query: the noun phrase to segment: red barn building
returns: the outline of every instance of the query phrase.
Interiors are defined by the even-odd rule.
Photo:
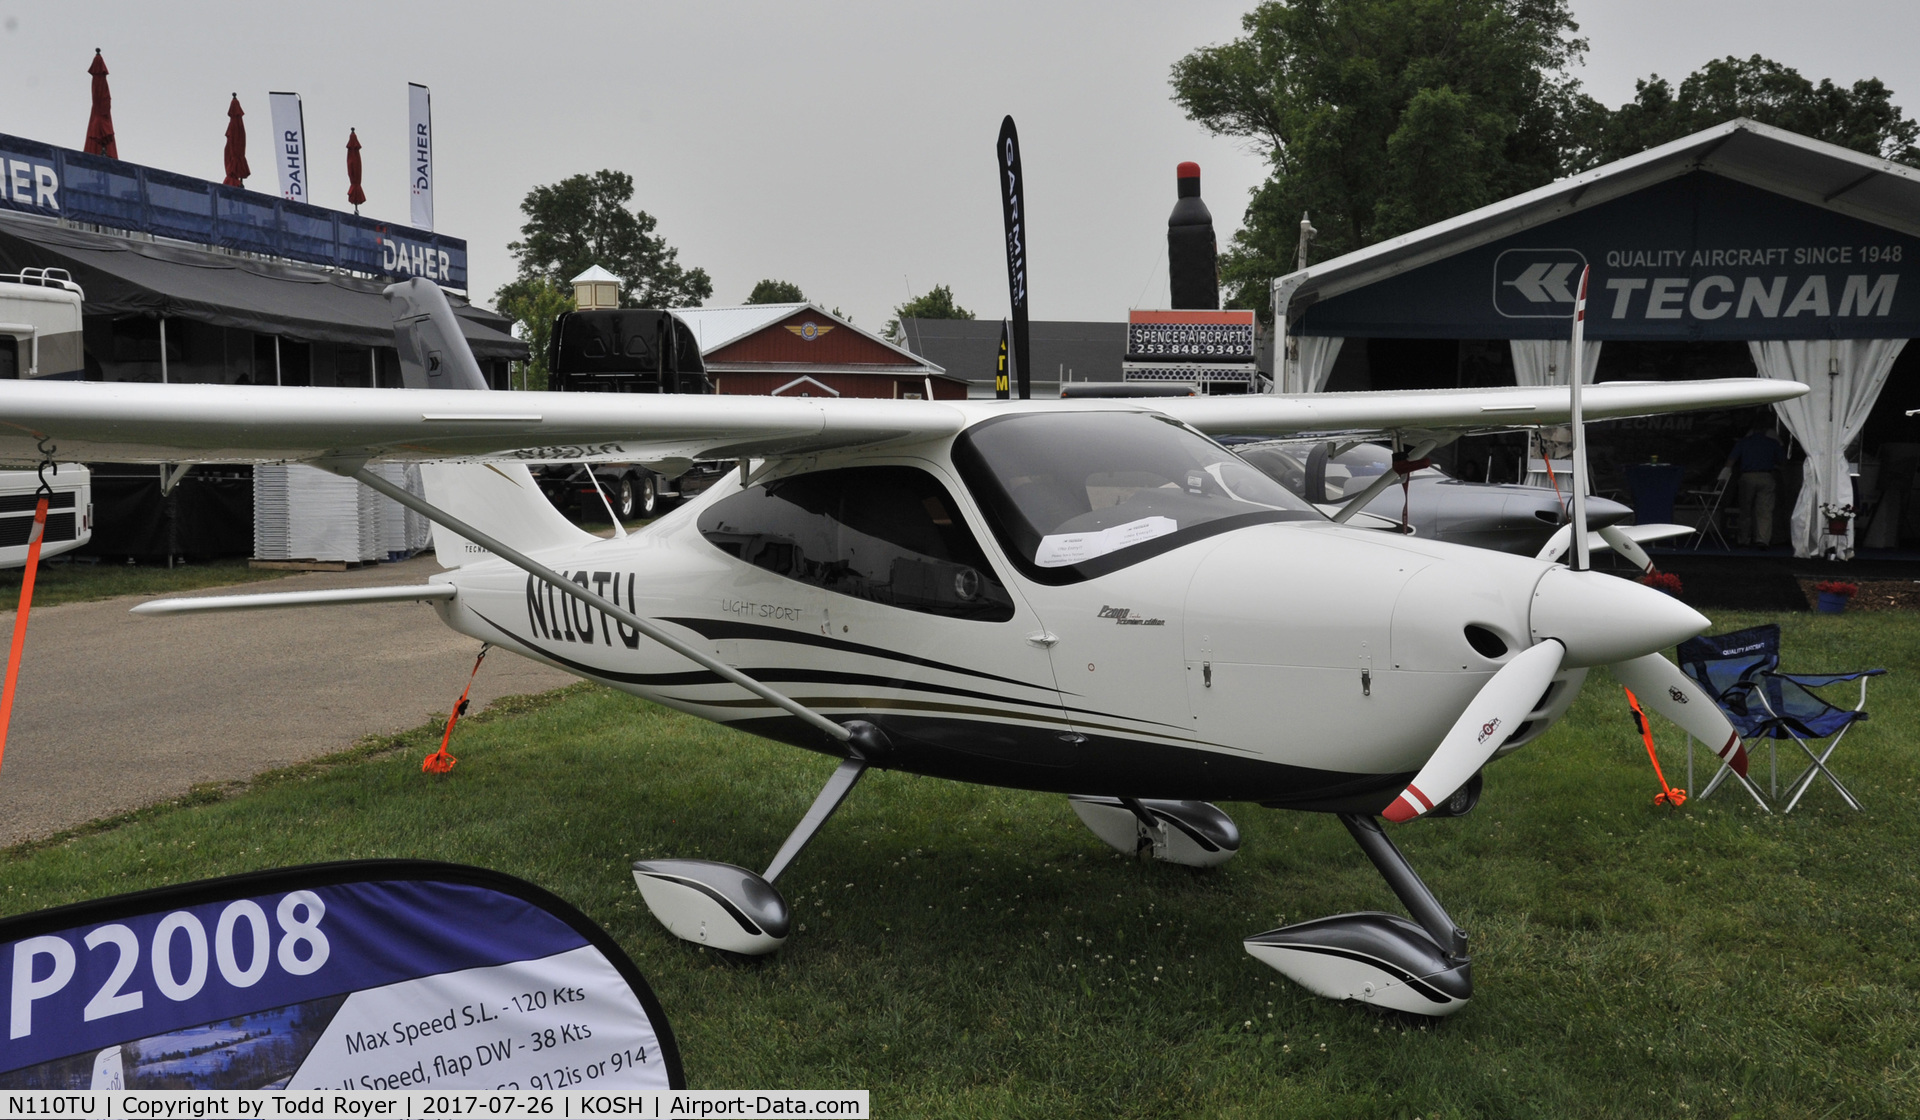
[[[674,313],[689,325],[699,342],[705,367],[717,394],[902,399],[965,399],[968,382],[924,358],[884,340],[812,303],[676,309]]]

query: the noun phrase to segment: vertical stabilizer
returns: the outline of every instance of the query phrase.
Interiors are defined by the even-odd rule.
[[[426,500],[518,550],[528,552],[591,539],[591,535],[570,523],[551,505],[523,463],[492,464],[424,464],[420,470]],[[415,278],[385,288],[394,318],[394,328],[406,389],[489,391],[444,293],[431,281]],[[432,532],[437,557],[443,566],[456,567],[491,558],[490,552],[435,523]]]
[[[403,384],[408,389],[486,390],[487,384],[465,340],[458,321],[441,289],[430,281],[416,277],[383,289],[392,309],[397,348],[402,366]]]

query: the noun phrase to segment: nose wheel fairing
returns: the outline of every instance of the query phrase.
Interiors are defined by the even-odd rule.
[[[1450,1015],[1466,1006],[1472,991],[1467,935],[1452,920],[1372,815],[1341,813],[1340,818],[1415,920],[1378,912],[1351,913],[1292,925],[1248,938],[1244,943],[1248,953],[1316,994],[1336,999],[1354,999],[1394,1010],[1437,1017]]]
[[[1380,912],[1358,912],[1300,923],[1247,938],[1244,943],[1247,952],[1315,994],[1337,1000],[1353,999],[1388,1009],[1430,1016],[1447,1016],[1462,1008],[1471,997],[1471,961],[1455,961],[1446,956],[1419,925],[1403,917]]]

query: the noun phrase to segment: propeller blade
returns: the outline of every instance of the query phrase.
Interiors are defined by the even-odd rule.
[[[1590,267],[1582,267],[1573,318],[1569,352],[1570,384],[1570,426],[1572,430],[1574,478],[1571,485],[1572,499],[1571,519],[1574,560],[1572,566],[1576,571],[1590,568],[1586,493],[1591,488],[1586,453],[1581,391],[1584,375],[1584,331]]]
[[[1743,778],[1748,772],[1748,756],[1738,734],[1716,703],[1676,665],[1657,652],[1610,665],[1614,678],[1634,693],[1644,709],[1655,711],[1709,746]]]
[[[1653,568],[1653,562],[1650,557],[1640,545],[1620,527],[1608,525],[1597,530],[1599,537],[1618,554],[1626,559],[1644,572],[1650,572]]]
[[[1559,561],[1571,544],[1572,536],[1572,528],[1570,523],[1558,528],[1536,555],[1536,559],[1550,563]]]
[[[1403,793],[1381,814],[1396,824],[1420,816],[1446,800],[1480,770],[1534,708],[1561,667],[1566,648],[1557,640],[1544,640],[1515,656],[1483,686]]]

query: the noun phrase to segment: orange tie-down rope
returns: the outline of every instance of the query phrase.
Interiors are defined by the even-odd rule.
[[[3,685],[0,689],[0,761],[4,760],[4,754],[32,597],[45,529],[51,491],[43,485],[35,509],[21,591]]]
[[[1649,723],[1638,703],[1637,698],[1631,690],[1623,688],[1649,755],[1656,776],[1662,788],[1662,792],[1654,796],[1654,805],[1667,804],[1676,807],[1684,804],[1687,798],[1687,791],[1683,789],[1674,789],[1668,786],[1658,761]]]
[[[423,759],[422,772],[444,774],[450,771],[458,760],[447,751],[453,729],[461,715],[465,713],[469,705],[469,696],[473,682],[484,659],[491,647],[489,643],[483,643],[466,686],[448,721],[439,750]]]

